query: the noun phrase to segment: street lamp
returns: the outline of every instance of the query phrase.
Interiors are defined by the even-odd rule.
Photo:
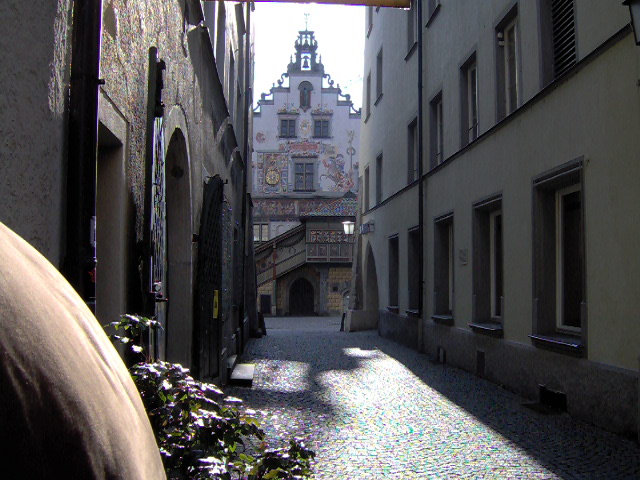
[[[622,5],[626,5],[629,7],[631,19],[636,45],[640,45],[640,41],[638,37],[638,28],[640,28],[640,0],[624,0]]]
[[[344,230],[345,235],[352,235],[354,234],[354,230],[355,224],[353,221],[345,221],[343,222],[342,222]]]

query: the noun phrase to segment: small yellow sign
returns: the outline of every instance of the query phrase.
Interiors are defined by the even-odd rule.
[[[214,290],[213,305],[213,318],[217,320],[219,313],[219,290]]]

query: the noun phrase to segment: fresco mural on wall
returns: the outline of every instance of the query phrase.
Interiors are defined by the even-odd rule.
[[[287,218],[296,219],[300,216],[307,215],[319,208],[323,205],[334,200],[331,199],[283,199],[257,198],[253,200],[254,206],[253,211],[255,216],[274,218]]]
[[[256,164],[257,170],[257,177],[258,189],[264,193],[271,194],[287,193],[288,189],[288,171],[288,156],[277,153],[259,153]]]

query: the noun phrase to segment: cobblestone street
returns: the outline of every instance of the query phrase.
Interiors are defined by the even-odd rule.
[[[565,414],[543,415],[523,406],[526,400],[463,371],[429,362],[426,357],[378,336],[377,332],[339,333],[340,318],[266,318],[268,335],[252,342],[242,361],[257,363],[253,388],[228,387],[227,393],[242,398],[249,407],[257,410],[270,438],[283,439],[293,435],[303,437],[316,452],[315,479],[447,479],[470,478],[523,479],[640,479],[640,449],[636,443],[578,421]]]

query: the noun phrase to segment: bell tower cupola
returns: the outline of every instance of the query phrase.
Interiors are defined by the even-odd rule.
[[[300,73],[324,73],[324,66],[318,59],[317,50],[318,44],[313,31],[306,30],[299,31],[299,35],[295,43],[295,59],[292,59],[288,66],[287,73],[291,74]]]

